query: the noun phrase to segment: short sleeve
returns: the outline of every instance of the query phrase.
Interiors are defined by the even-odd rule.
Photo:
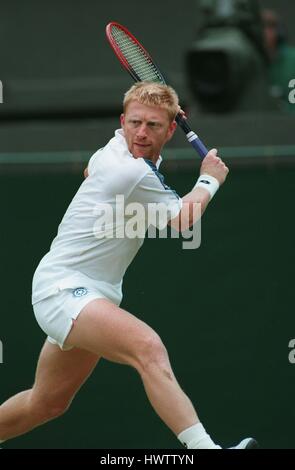
[[[94,173],[96,164],[97,158],[99,154],[103,149],[100,149],[94,153],[91,157],[88,163],[88,174],[91,175]]]
[[[156,171],[150,170],[138,183],[132,192],[129,198],[129,202],[141,204],[145,210],[146,217],[148,217],[148,225],[153,225],[160,229],[163,229],[169,221],[178,215],[182,207],[182,200],[175,191],[165,184],[163,176]]]

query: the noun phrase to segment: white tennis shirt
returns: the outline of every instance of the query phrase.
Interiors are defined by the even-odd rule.
[[[65,288],[86,287],[99,289],[104,296],[119,305],[122,298],[122,284],[124,273],[143,243],[147,224],[147,208],[152,203],[162,203],[170,211],[166,221],[177,216],[182,206],[182,199],[163,182],[163,178],[157,171],[162,160],[160,156],[155,166],[151,161],[141,158],[134,158],[128,149],[123,131],[119,129],[105,147],[97,151],[89,161],[88,168],[89,176],[84,180],[70,204],[58,228],[58,232],[51,245],[50,250],[42,259],[34,273],[32,289],[32,300],[33,304]],[[141,234],[132,237],[134,214],[145,228]],[[131,237],[126,228],[131,221]]]

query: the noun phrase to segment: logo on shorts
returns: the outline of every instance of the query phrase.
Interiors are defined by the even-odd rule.
[[[73,292],[73,296],[78,297],[80,297],[86,295],[88,292],[87,288],[81,287],[80,288],[76,288]]]

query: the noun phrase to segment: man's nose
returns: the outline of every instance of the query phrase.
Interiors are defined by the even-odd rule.
[[[138,127],[137,132],[137,136],[141,138],[143,138],[147,137],[147,127],[145,123],[143,123]]]

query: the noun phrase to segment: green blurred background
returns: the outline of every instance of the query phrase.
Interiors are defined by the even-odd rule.
[[[200,2],[191,0],[185,3],[149,1],[143,8],[134,1],[100,3],[96,1],[72,2],[8,1],[2,0],[0,25],[1,57],[0,78],[3,84],[3,102],[0,106],[0,195],[2,216],[0,254],[2,298],[0,321],[0,338],[3,344],[3,362],[0,366],[0,402],[32,385],[35,366],[44,337],[34,318],[30,301],[32,275],[41,258],[48,250],[63,214],[82,181],[82,173],[92,152],[105,144],[117,126],[123,93],[132,82],[121,69],[106,41],[104,34],[105,25],[113,19],[124,24],[142,41],[178,91],[182,102],[188,111],[192,126],[209,147],[217,147],[231,169],[227,183],[213,200],[202,222],[202,244],[198,250],[182,250],[181,240],[147,240],[125,277],[123,306],[150,324],[163,338],[179,381],[195,404],[201,419],[213,438],[223,446],[231,445],[244,436],[253,435],[264,448],[295,448],[294,419],[295,365],[288,362],[288,343],[295,335],[292,290],[294,267],[294,190],[295,156],[294,115],[278,107],[242,109],[223,114],[202,112],[189,89],[184,64],[186,51],[195,39],[198,26]],[[29,434],[7,442],[6,448],[180,448],[179,444],[151,409],[137,374],[131,369],[102,360],[66,415]],[[167,182],[182,195],[192,187],[198,174],[199,159],[187,145],[180,130],[165,151],[163,169]],[[295,43],[292,27],[295,5],[286,1],[260,1],[263,6],[277,9],[285,20],[291,45]]]

